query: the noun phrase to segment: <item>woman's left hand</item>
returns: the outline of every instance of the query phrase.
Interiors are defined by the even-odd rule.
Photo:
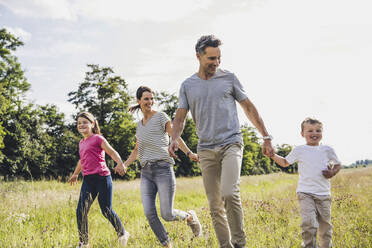
[[[199,158],[198,155],[192,152],[189,154],[189,158],[196,162],[199,162]]]

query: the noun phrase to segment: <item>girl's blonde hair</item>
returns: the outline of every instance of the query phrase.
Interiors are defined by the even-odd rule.
[[[94,124],[94,128],[93,126],[92,131],[94,134],[98,134],[101,135],[100,129],[98,123],[98,122],[94,116],[89,112],[85,112],[87,111],[83,112],[82,112],[77,115],[77,120],[80,117],[87,119],[88,121]]]

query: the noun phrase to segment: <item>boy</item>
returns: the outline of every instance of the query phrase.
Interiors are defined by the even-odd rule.
[[[272,158],[276,163],[283,167],[286,167],[293,163],[298,162],[299,180],[297,190],[301,218],[302,238],[303,240],[302,247],[307,248],[316,248],[316,235],[319,230],[319,248],[328,248],[332,247],[331,236],[332,238],[332,226],[330,222],[331,216],[330,179],[338,173],[342,166],[333,149],[329,146],[319,144],[322,138],[322,123],[316,119],[306,118],[301,125],[301,135],[306,139],[306,145],[297,146],[284,158],[275,154]],[[329,166],[332,162],[333,167]]]

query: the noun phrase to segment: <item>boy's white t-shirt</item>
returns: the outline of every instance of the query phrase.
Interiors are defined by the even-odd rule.
[[[327,167],[330,163],[337,164],[342,164],[339,160],[332,147],[325,145],[314,146],[304,145],[296,146],[285,158],[290,165],[298,161],[298,166],[299,178],[298,183],[297,192],[310,193],[318,195],[330,195],[330,179],[325,178],[322,173],[322,171],[327,169]]]

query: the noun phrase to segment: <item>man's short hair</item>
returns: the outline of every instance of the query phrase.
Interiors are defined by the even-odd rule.
[[[304,127],[304,125],[307,124],[312,124],[310,125],[316,124],[320,124],[322,128],[323,126],[323,124],[318,120],[314,118],[307,117],[301,124],[301,130],[303,133]]]
[[[200,54],[204,54],[207,47],[217,47],[221,45],[222,44],[221,40],[220,40],[213,35],[204,35],[199,38],[195,46],[195,48],[196,52]]]

